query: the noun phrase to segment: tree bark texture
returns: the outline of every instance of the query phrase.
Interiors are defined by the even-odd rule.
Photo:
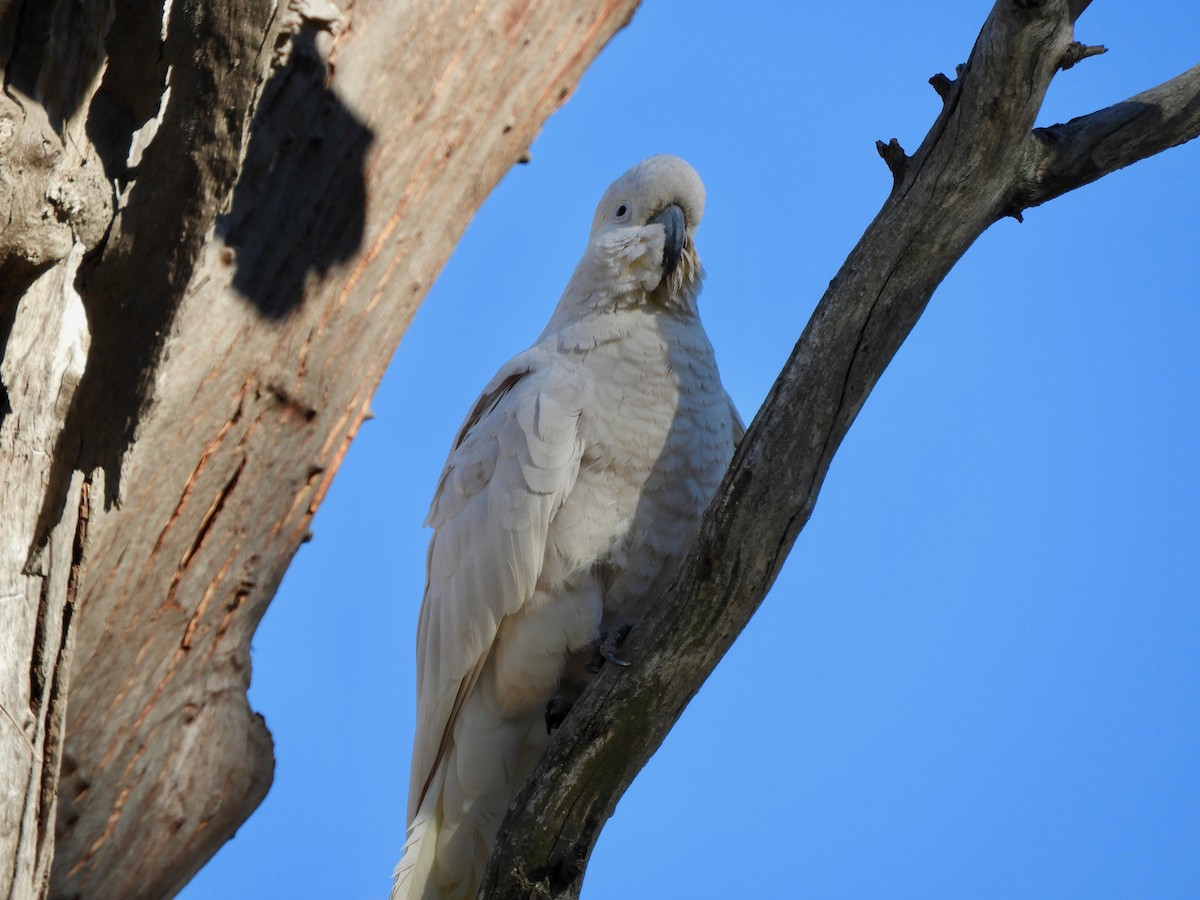
[[[746,437],[704,519],[700,536],[670,590],[630,638],[630,668],[605,667],[572,711],[509,813],[491,858],[480,898],[577,898],[591,850],[615,804],[763,599],[810,514],[833,455],[874,385],[913,327],[943,277],[981,233],[993,223],[1200,134],[1200,66],[1122,103],[1052,128],[1033,128],[1047,88],[1056,72],[1102,50],[1073,42],[1073,22],[1088,4],[1082,0],[998,0],[956,80],[937,74],[930,80],[944,106],[921,146],[910,158],[895,141],[878,146],[896,181],[891,194],[828,288]]]
[[[385,365],[429,286],[478,205],[575,86],[585,66],[631,15],[637,0],[498,0],[492,3],[294,0],[286,7],[269,0],[157,0],[0,0],[0,200],[7,214],[0,241],[0,892],[7,897],[170,897],[228,839],[266,794],[274,770],[270,735],[246,700],[250,639],[362,419]]]

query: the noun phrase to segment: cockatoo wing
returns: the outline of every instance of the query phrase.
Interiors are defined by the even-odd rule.
[[[459,432],[436,490],[427,521],[435,530],[428,552],[428,578],[418,626],[418,712],[409,800],[410,820],[419,807],[446,746],[457,715],[493,645],[501,619],[519,610],[532,596],[542,569],[550,521],[576,482],[583,450],[576,424],[584,404],[584,388],[535,348],[509,361],[484,390]]]

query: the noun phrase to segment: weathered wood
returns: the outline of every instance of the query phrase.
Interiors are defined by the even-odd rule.
[[[0,200],[16,212],[0,235],[0,467],[0,630],[0,894],[21,899],[43,894],[53,854],[53,897],[160,897],[174,894],[253,810],[269,787],[273,764],[269,733],[247,704],[250,639],[364,415],[380,375],[420,301],[478,205],[573,88],[587,63],[630,16],[637,0],[500,0],[492,4],[359,0],[342,10],[321,0],[168,3],[144,1],[0,0],[0,54],[9,91],[0,101]],[[74,652],[56,836],[50,834],[71,642]]]
[[[103,484],[102,476],[65,469],[57,462],[69,411],[86,367],[90,338],[84,306],[74,283],[86,254],[100,242],[113,214],[112,190],[86,134],[86,118],[78,100],[95,90],[98,67],[95,50],[105,14],[78,13],[71,29],[79,40],[58,48],[65,53],[46,55],[46,47],[20,42],[21,31],[38,33],[53,28],[52,4],[25,11],[19,2],[0,3],[0,58],[4,61],[5,91],[0,96],[0,284],[0,570],[0,893],[16,900],[43,896],[49,883],[58,778],[78,596],[95,488]],[[49,522],[44,515],[48,486],[54,483],[55,517]]]
[[[1038,149],[1030,163],[1030,176],[1019,192],[1018,201],[1025,208],[1036,206],[1139,160],[1185,142],[1200,132],[1200,64],[1170,80],[1115,105],[1065,123],[1034,131]]]
[[[12,405],[0,428],[0,560],[0,692],[0,858],[5,864],[0,885],[8,887],[7,897],[38,897],[48,880],[57,783],[73,631],[69,624],[76,613],[79,567],[88,529],[91,486],[79,472],[72,477],[62,516],[34,554],[30,554],[50,466],[71,397],[83,373],[87,349],[87,331],[81,302],[70,285],[82,257],[82,247],[74,248],[63,266],[46,271],[25,293],[27,300],[17,309],[0,372]]]
[[[763,599],[813,508],[830,460],[874,385],[916,322],[941,279],[991,223],[1200,133],[1200,81],[1192,71],[1152,91],[1068,125],[1035,132],[1033,125],[1049,82],[1061,66],[1085,57],[1072,42],[1073,22],[1087,0],[999,0],[956,80],[932,79],[945,105],[920,148],[906,159],[898,146],[880,148],[896,179],[890,196],[832,282],[742,444],[703,522],[701,535],[670,590],[630,638],[630,668],[605,667],[571,713],[501,827],[480,898],[576,898],[595,841],[618,800]]]

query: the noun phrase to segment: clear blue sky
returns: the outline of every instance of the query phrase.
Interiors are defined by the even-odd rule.
[[[988,231],[950,275],[861,414],[834,461],[813,517],[763,608],[623,800],[601,838],[585,885],[584,898],[1200,898],[1200,187],[1200,141],[1144,162]],[[990,3],[727,4],[648,0],[532,146],[532,165],[514,168],[480,211],[405,338],[375,400],[376,419],[363,428],[254,642],[252,700],[276,737],[277,779],[264,805],[183,893],[183,898],[384,898],[402,845],[414,695],[413,646],[428,535],[420,525],[451,439],[465,411],[495,369],[539,333],[584,245],[595,201],[610,180],[647,154],[670,151],[691,160],[708,184],[708,207],[697,241],[710,276],[700,303],[728,387],[748,420],[759,406],[821,293],[887,194],[891,178],[873,147],[877,137],[915,149],[939,109],[926,78],[965,60]],[[1077,36],[1111,51],[1058,76],[1041,119],[1045,125],[1118,101],[1200,62],[1200,8],[1194,2],[1094,3]]]

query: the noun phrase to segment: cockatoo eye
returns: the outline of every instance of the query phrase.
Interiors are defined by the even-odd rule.
[[[621,220],[627,217],[629,212],[629,208],[627,204],[622,203],[616,208],[615,217],[617,220]]]

